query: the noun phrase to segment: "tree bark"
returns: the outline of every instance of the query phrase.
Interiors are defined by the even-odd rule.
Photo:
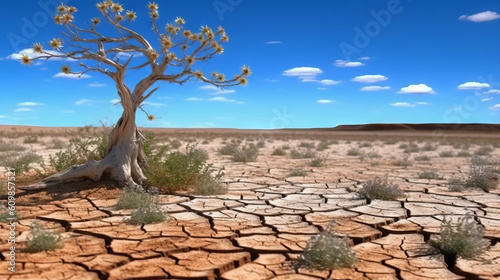
[[[41,189],[69,182],[80,181],[88,179],[98,181],[105,174],[110,178],[117,181],[124,186],[138,187],[142,185],[147,179],[144,174],[143,170],[147,165],[146,157],[142,148],[142,137],[135,123],[135,111],[133,108],[124,106],[124,111],[116,125],[109,134],[108,138],[107,155],[100,161],[88,160],[85,164],[73,166],[66,170],[45,178],[39,183],[28,187],[27,189]]]

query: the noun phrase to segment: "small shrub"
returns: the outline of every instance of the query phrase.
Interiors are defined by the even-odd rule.
[[[477,257],[482,254],[488,249],[490,242],[482,237],[485,235],[482,227],[476,223],[469,212],[465,216],[458,219],[457,223],[454,223],[450,220],[443,219],[439,237],[431,241],[433,245],[441,251],[444,255],[471,259]]]
[[[372,147],[372,144],[368,142],[363,142],[359,144],[359,147],[362,148],[368,148]]]
[[[469,157],[471,156],[470,152],[469,152],[465,150],[462,150],[458,152],[456,156],[459,157]]]
[[[206,140],[203,140],[202,144],[205,144],[203,145],[208,144],[211,142],[209,141],[205,139]]]
[[[399,148],[405,150],[403,149],[408,149],[409,145],[405,143],[401,143],[399,146]]]
[[[431,158],[429,156],[425,155],[419,155],[421,156],[416,156],[413,158],[417,161],[430,161]]]
[[[307,176],[307,171],[306,171],[302,169],[292,169],[288,175],[287,177],[303,177]]]
[[[492,148],[489,146],[483,146],[479,148],[474,152],[475,155],[480,156],[484,156],[489,155],[492,151],[493,153],[493,148]]]
[[[453,151],[443,151],[439,153],[439,156],[442,157],[453,157],[454,155]]]
[[[30,136],[26,136],[23,140],[24,145],[25,144],[29,144],[38,143],[38,137],[35,135],[28,135]]]
[[[115,209],[119,210],[124,209],[137,209],[141,207],[144,207],[152,203],[152,198],[150,194],[142,190],[134,188],[129,187],[125,187],[122,194],[120,196],[116,205],[115,204]]]
[[[0,138],[0,152],[18,151],[23,151],[27,149],[26,147],[15,144],[8,143],[3,141]]]
[[[276,148],[275,150],[274,148],[272,155],[275,156],[282,156],[286,155],[286,151],[280,148]]]
[[[257,142],[256,146],[259,148],[264,148],[266,146],[266,142],[261,140]]]
[[[357,260],[355,252],[349,247],[349,239],[346,237],[338,237],[328,229],[312,237],[307,243],[303,252],[295,262],[294,264],[296,268],[303,267],[314,269],[325,270],[349,267],[353,266]]]
[[[284,150],[289,150],[290,148],[290,146],[288,145],[284,145],[280,148]]]
[[[448,190],[452,192],[461,192],[465,190],[466,189],[465,184],[463,180],[459,178],[452,178],[448,180]]]
[[[494,175],[491,169],[491,167],[483,165],[476,165],[472,164],[470,168],[470,171],[467,178],[464,183],[466,188],[478,188],[483,190],[488,191],[496,187],[496,185],[492,179]]]
[[[57,138],[53,138],[47,147],[49,149],[63,149],[65,147],[65,143],[59,139]]]
[[[316,155],[313,151],[309,150],[303,151],[299,151],[294,149],[290,151],[290,155],[292,159],[301,159],[310,158],[314,158]]]
[[[403,158],[397,159],[394,163],[395,166],[400,166],[407,167],[412,165],[412,163],[409,159],[408,155],[405,155]]]
[[[164,222],[166,219],[164,212],[160,209],[158,205],[154,204],[149,204],[149,205],[141,207],[133,211],[130,218],[125,221],[129,224],[135,225],[148,224],[152,224]]]
[[[0,223],[6,223],[10,222],[9,218],[13,218],[10,214],[10,212],[8,208],[3,204],[0,204]],[[7,193],[6,190],[5,193]]]
[[[236,162],[252,162],[257,160],[258,154],[258,148],[254,145],[249,145],[242,148],[238,148],[233,154],[232,156],[232,160]]]
[[[386,177],[384,178],[377,177],[373,180],[371,180],[364,183],[363,184],[362,188],[358,190],[358,194],[365,198],[371,199],[388,200],[395,200],[400,197],[404,195],[404,193],[397,185],[389,184]]]
[[[236,151],[238,149],[238,145],[234,144],[227,144],[225,145],[219,149],[219,153],[222,155],[233,155]]]
[[[26,251],[32,253],[44,251],[57,249],[63,247],[62,237],[58,234],[51,232],[47,230],[43,227],[35,220],[32,224],[32,230],[30,235],[27,239],[27,246]]]
[[[420,148],[418,146],[416,147],[409,146],[407,149],[404,149],[404,153],[416,153],[420,152]]]
[[[360,149],[355,148],[351,148],[347,151],[347,155],[350,156],[358,156],[362,153],[358,150]]]
[[[2,160],[0,160],[1,164],[6,166],[6,168],[14,168],[16,172],[17,175],[19,175],[29,171],[31,169],[30,164],[33,163],[43,160],[43,157],[31,151],[16,157],[7,157]]]
[[[382,156],[379,154],[373,151],[370,152],[365,155],[372,160],[377,158],[381,158]]]
[[[305,142],[301,142],[298,146],[298,147],[303,148],[311,149],[315,148],[315,144],[313,143]]]
[[[315,158],[310,161],[309,161],[308,165],[311,167],[320,167],[324,165],[325,161],[325,159],[318,157]]]
[[[198,177],[195,183],[194,188],[194,194],[203,195],[218,195],[226,193],[229,189],[220,182],[220,178],[222,177],[223,173],[219,171],[218,175],[213,176],[209,173],[204,173]]]
[[[177,149],[181,147],[182,145],[182,144],[179,140],[175,139],[171,141],[170,141],[169,145],[174,149]]]
[[[436,146],[429,143],[426,143],[421,149],[424,151],[433,151],[437,150],[437,147]]]
[[[325,141],[321,141],[317,146],[317,151],[323,151],[328,149],[330,144],[329,143]]]
[[[435,170],[426,170],[418,174],[418,178],[421,179],[440,179],[441,177],[437,174]]]

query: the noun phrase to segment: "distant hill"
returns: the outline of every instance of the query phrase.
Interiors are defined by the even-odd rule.
[[[500,132],[500,124],[465,123],[464,124],[450,123],[433,123],[411,124],[399,124],[395,123],[393,124],[389,123],[385,124],[381,123],[379,124],[372,124],[350,125],[341,125],[331,128],[320,129],[318,130],[341,131],[392,131],[396,130],[401,131],[430,131],[434,130],[453,131],[464,131],[487,132]]]

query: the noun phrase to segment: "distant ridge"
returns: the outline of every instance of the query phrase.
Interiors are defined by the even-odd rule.
[[[500,132],[500,124],[467,123],[462,124],[452,123],[424,123],[420,124],[388,123],[376,123],[374,124],[346,125],[341,125],[331,128],[319,129],[319,130],[342,131],[392,131],[396,130],[401,131],[429,131],[433,130],[454,131],[465,131],[488,132]]]

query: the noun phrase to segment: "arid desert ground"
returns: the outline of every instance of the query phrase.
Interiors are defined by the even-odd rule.
[[[205,150],[215,168],[224,170],[222,181],[228,188],[227,194],[205,196],[192,194],[188,191],[159,195],[159,203],[169,217],[164,223],[145,225],[129,225],[123,221],[130,216],[131,210],[115,210],[114,206],[123,189],[110,182],[84,182],[65,185],[55,189],[23,190],[39,179],[34,171],[17,177],[16,273],[8,272],[7,256],[10,246],[7,242],[10,231],[6,223],[0,223],[0,279],[214,279],[237,280],[268,279],[500,279],[500,190],[498,186],[487,191],[477,189],[449,190],[449,183],[453,178],[467,179],[475,160],[494,162],[500,158],[500,132],[447,132],[438,135],[432,131],[351,131],[347,132],[309,131],[266,131],[153,129],[158,141],[168,143],[178,140],[182,144],[175,150],[184,151],[187,144],[198,143],[197,148]],[[0,157],[5,161],[29,153],[38,154],[46,162],[72,139],[92,133],[93,128],[47,128],[0,126]],[[484,229],[484,236],[492,245],[480,257],[473,260],[458,258],[453,268],[448,267],[442,254],[428,240],[439,232],[443,218],[455,220],[464,216],[468,211]],[[303,251],[309,239],[327,228],[330,221],[336,221],[335,234],[347,236],[358,259],[353,267],[330,270],[317,270],[295,267],[293,262]],[[65,246],[54,250],[34,253],[23,251],[34,219],[48,229],[61,234]],[[392,201],[366,199],[357,194],[363,183],[383,176],[404,191],[404,196]],[[253,143],[259,149],[256,161],[236,162],[218,150],[229,143],[242,146]],[[7,180],[2,169],[3,183]],[[8,147],[23,146],[14,150]],[[39,167],[35,161],[31,166]]]

